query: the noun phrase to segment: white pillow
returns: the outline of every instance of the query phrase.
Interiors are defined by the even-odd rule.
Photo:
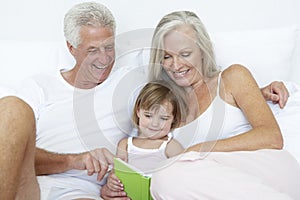
[[[24,78],[25,79],[34,74],[42,72],[48,72],[56,69],[58,62],[58,51],[57,44],[53,42],[26,41],[5,40],[0,41],[0,56],[1,60],[0,79],[0,84],[12,88],[17,88]]]
[[[272,111],[276,118],[281,130],[283,136],[284,142],[284,149],[288,150],[298,161],[300,164],[300,145],[299,147],[300,139],[300,132],[299,128],[300,114],[300,86],[293,82],[284,82],[287,87],[289,91],[290,96],[286,105],[284,109],[279,108],[278,104],[273,104],[272,102],[268,102],[269,105]]]
[[[274,80],[288,80],[291,76],[292,61],[293,51],[295,47],[297,32],[296,26],[279,28],[255,30],[226,32],[214,33],[210,34],[215,49],[217,64],[223,69],[233,64],[238,63],[243,65],[249,69],[252,73],[259,85],[262,86],[267,84]]]
[[[64,42],[59,42],[58,46],[59,50],[58,63],[57,69],[70,69],[74,67],[75,65],[75,60],[74,58],[69,51],[67,46],[66,41],[62,41]]]
[[[151,44],[151,40],[154,30],[153,28],[141,28],[143,29],[138,29],[127,32],[121,33],[116,36],[116,62],[115,68],[117,68],[127,66],[131,66],[147,68],[149,61],[149,57],[150,51],[145,51],[144,53],[144,49],[150,49]],[[146,61],[144,58],[144,54],[148,54],[147,55]]]
[[[0,85],[0,98],[1,98],[5,96],[9,96],[14,95],[16,94],[15,90],[9,87],[2,85]]]

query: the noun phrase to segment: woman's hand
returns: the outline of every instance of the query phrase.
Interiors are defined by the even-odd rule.
[[[274,103],[278,103],[280,107],[280,108],[284,108],[285,104],[286,105],[289,95],[289,93],[286,87],[283,82],[275,81],[263,88],[261,88],[261,91],[265,99],[266,100],[271,101]]]

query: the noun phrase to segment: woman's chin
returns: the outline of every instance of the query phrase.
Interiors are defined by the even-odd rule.
[[[173,81],[179,86],[182,87],[189,87],[190,85],[190,83],[186,80],[177,80],[179,79]]]

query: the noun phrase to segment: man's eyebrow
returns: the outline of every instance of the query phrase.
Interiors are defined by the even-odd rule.
[[[93,49],[97,49],[99,47],[91,46],[86,49],[90,50]]]

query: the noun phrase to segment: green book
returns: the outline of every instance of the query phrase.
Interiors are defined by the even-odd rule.
[[[150,192],[151,175],[146,175],[142,172],[133,166],[127,163],[119,158],[114,158],[114,170],[116,175],[121,181],[124,186],[124,190],[127,194],[127,196],[131,198],[133,200],[152,200],[152,198]]]

